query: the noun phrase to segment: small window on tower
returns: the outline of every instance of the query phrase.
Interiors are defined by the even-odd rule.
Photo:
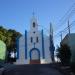
[[[35,30],[33,33],[35,34]]]
[[[36,37],[36,41],[38,44],[39,39],[38,41],[38,37]]]
[[[33,26],[35,29],[35,22],[33,22]]]
[[[31,36],[31,44],[33,42],[33,38]]]

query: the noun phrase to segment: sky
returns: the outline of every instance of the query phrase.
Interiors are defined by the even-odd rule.
[[[43,28],[42,27],[46,29],[45,32],[47,35],[48,33],[50,21],[53,25],[54,31],[55,32],[60,30],[61,29],[62,31],[63,27],[58,25],[59,24],[61,19],[64,15],[75,2],[75,0],[0,0],[0,26],[2,26],[8,29],[14,29],[22,33],[23,35],[25,31],[25,30],[29,30],[30,25],[30,21],[33,15],[33,11],[34,12],[37,19],[38,23],[40,26],[39,28]],[[66,27],[65,24],[64,27]]]

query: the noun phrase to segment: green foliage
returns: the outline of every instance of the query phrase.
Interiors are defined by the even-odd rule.
[[[59,45],[61,46],[57,48],[58,54],[57,52],[57,57],[60,59],[62,64],[69,64],[71,59],[71,54],[70,47],[68,45],[64,44],[63,45]]]
[[[4,41],[6,43],[7,49],[7,50],[11,51],[12,50],[16,50],[16,39],[18,36],[22,36],[20,35],[22,34],[14,30],[10,29],[8,30],[4,28],[1,26],[0,27],[0,40]]]
[[[10,29],[8,30],[1,26],[0,27],[0,40],[2,40],[6,45],[6,49],[7,47],[6,51],[7,53],[5,54],[7,54],[5,58],[7,63],[8,62],[10,61],[9,53],[12,51],[16,52],[16,46],[17,48],[16,43],[16,38],[22,35],[21,34],[21,33],[18,32],[14,30]]]
[[[6,46],[4,42],[0,40],[0,60],[5,60],[5,56],[6,50]]]

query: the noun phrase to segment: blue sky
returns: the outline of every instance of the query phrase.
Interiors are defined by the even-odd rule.
[[[75,0],[0,0],[0,25],[4,26],[5,28],[10,29],[8,28],[14,29],[24,34],[25,29],[28,29],[29,31],[30,21],[32,16],[33,10],[35,13],[35,15],[38,21],[38,24],[47,29],[47,31],[49,27],[48,27],[50,22],[52,22],[54,28],[54,32],[56,32],[56,30],[59,30],[58,26],[59,26],[58,24],[60,20],[68,10],[75,2]],[[59,28],[62,29],[63,29],[63,27]],[[66,27],[65,24],[64,27]]]

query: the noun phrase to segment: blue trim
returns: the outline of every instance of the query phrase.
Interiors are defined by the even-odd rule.
[[[19,40],[20,36],[16,38],[16,42],[17,48],[16,47],[17,57],[15,58],[19,59]]]
[[[27,59],[27,31],[25,31],[25,59]]]
[[[37,51],[39,56],[39,61],[40,59],[40,53],[39,49],[35,48],[32,48],[30,51],[30,60],[32,60],[32,51],[36,50]]]
[[[44,46],[44,41],[43,30],[42,31],[42,48],[43,60],[45,57]]]

